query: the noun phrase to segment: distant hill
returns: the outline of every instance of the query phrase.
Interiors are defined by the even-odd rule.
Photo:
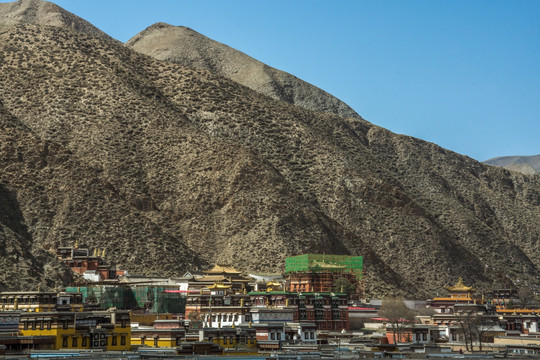
[[[426,299],[459,278],[483,291],[513,282],[538,289],[540,268],[540,177],[526,175],[487,165],[410,136],[398,135],[356,117],[345,117],[327,112],[313,111],[271,98],[216,73],[148,57],[112,40],[60,27],[29,24],[0,27],[0,221],[0,288],[12,289],[68,283],[69,278],[51,253],[56,247],[75,244],[102,249],[120,268],[147,275],[175,276],[195,267],[203,268],[215,263],[232,263],[242,271],[282,272],[285,256],[306,253],[356,254],[365,256],[367,296],[401,295]]]
[[[19,24],[35,24],[61,27],[92,36],[98,36],[109,40],[113,40],[110,36],[85,20],[71,13],[51,2],[38,0],[21,0],[7,3],[0,3],[0,26],[9,26]]]
[[[347,117],[360,118],[358,114],[346,104],[332,95],[290,74],[271,67],[243,53],[228,46],[213,40],[189,28],[181,26],[174,26],[163,23],[156,23],[135,36],[126,43],[126,45],[141,53],[152,56],[157,59],[171,61],[184,66],[208,70],[214,73],[228,78],[267,96],[312,110],[332,113]]]
[[[484,163],[495,166],[503,167],[511,170],[520,172],[526,174],[531,174],[540,173],[540,155],[534,155],[532,156],[509,156],[497,157],[484,161]]]

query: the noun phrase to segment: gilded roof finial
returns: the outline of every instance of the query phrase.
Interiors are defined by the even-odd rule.
[[[103,249],[101,257],[104,258],[105,256],[105,249]]]
[[[445,288],[449,291],[468,292],[475,291],[475,289],[471,287],[467,286],[463,283],[463,281],[462,277],[459,277],[458,282],[453,286],[452,286]]]
[[[76,250],[77,249],[78,249],[79,244],[78,246],[78,241],[77,239],[74,246]]]
[[[93,257],[97,257],[97,248],[94,248]]]

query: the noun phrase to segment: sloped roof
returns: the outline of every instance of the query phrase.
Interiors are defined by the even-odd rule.
[[[198,282],[210,282],[225,281],[229,281],[225,276],[221,275],[207,275],[202,277],[196,278],[194,278],[193,281]]]
[[[240,274],[240,271],[236,270],[235,268],[231,266],[221,265],[215,265],[213,269],[206,271],[207,274],[219,274],[223,273],[234,274]]]
[[[464,285],[462,277],[460,277],[455,285],[445,288],[449,291],[454,292],[468,292],[473,291],[476,290],[471,287]]]

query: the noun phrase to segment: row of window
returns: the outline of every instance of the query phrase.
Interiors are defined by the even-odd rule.
[[[87,336],[82,336],[81,339],[81,347],[88,347],[89,345],[90,338]],[[78,346],[79,341],[79,337],[73,336],[75,337],[71,337],[71,347],[77,348],[79,345]],[[112,346],[117,346],[118,344],[118,338],[119,336],[115,335],[114,335],[109,338],[111,339],[110,344]],[[70,337],[65,336],[63,339],[62,343],[62,347],[68,347]],[[120,336],[120,344],[121,345],[126,345],[126,337],[127,336],[124,335]],[[105,344],[107,347],[108,345],[108,340],[104,338]]]
[[[228,344],[240,343],[251,344],[255,344],[255,337],[245,338],[245,342],[239,341],[235,339],[237,338],[232,336],[230,337],[223,337],[223,343],[226,344],[230,343]],[[211,342],[215,339],[212,337],[208,337],[208,341]]]
[[[51,330],[52,320],[33,320],[29,321],[23,321],[24,325],[24,330],[37,330],[39,327],[39,330],[44,330],[46,327],[46,330]],[[77,320],[77,326],[96,326],[96,320],[91,320],[86,321],[82,320]],[[68,329],[70,324],[69,320],[62,320],[57,323],[62,325],[62,329]],[[122,319],[119,326],[123,328],[128,327],[128,320]]]
[[[218,321],[219,322],[235,322],[239,320],[239,315],[237,314],[225,314],[223,315],[212,315],[212,322]]]
[[[56,304],[57,300],[56,298],[46,298],[26,297],[18,297],[16,299],[19,305],[20,304]],[[15,302],[15,298],[11,297],[12,298],[2,298],[1,301],[2,304],[14,304]]]
[[[46,328],[47,330],[51,330],[52,322],[52,320],[47,321],[45,320],[39,320],[35,321],[24,321],[24,330],[35,330],[39,327],[39,330],[43,330]],[[67,329],[67,327],[64,328]]]

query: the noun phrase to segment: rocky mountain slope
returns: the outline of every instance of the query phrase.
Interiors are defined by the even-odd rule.
[[[135,36],[125,44],[138,52],[154,57],[159,60],[167,60],[181,65],[199,69],[203,69],[228,78],[267,96],[312,110],[332,113],[347,117],[361,118],[354,110],[340,100],[324,91],[290,74],[271,67],[241,52],[226,45],[213,40],[189,28],[181,26],[174,26],[163,23],[156,23]]]
[[[110,40],[114,40],[109,36],[85,20],[71,13],[51,2],[39,0],[19,0],[14,2],[4,3],[0,3],[0,26],[9,26],[19,24],[34,24],[54,26],[65,28],[77,32],[83,33],[87,35],[101,37]]]
[[[540,221],[540,178],[489,166],[423,141],[387,131],[361,119],[316,112],[271,99],[220,75],[146,57],[116,42],[55,27],[28,24],[0,28],[0,84],[0,250],[9,255],[1,263],[3,272],[25,259],[28,277],[2,277],[0,284],[6,288],[67,281],[60,266],[54,266],[48,250],[73,243],[106,249],[107,257],[129,271],[153,275],[177,275],[194,265],[205,266],[218,262],[232,263],[244,270],[281,271],[285,256],[308,252],[365,255],[368,296],[381,296],[391,293],[419,297],[432,296],[459,276],[483,290],[509,279],[538,286]]]
[[[535,155],[531,156],[506,156],[493,158],[483,162],[490,165],[503,167],[507,169],[520,172],[528,175],[540,173],[540,155]]]

